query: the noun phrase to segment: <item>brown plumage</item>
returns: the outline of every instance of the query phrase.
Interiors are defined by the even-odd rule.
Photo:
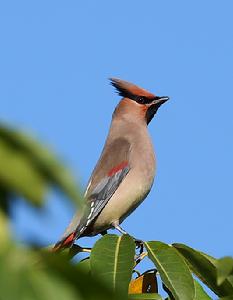
[[[155,97],[155,95],[147,91],[146,90],[135,85],[126,81],[121,80],[116,78],[110,78],[111,84],[116,88],[119,95],[125,98],[128,98],[133,99],[133,98],[138,96],[142,96],[146,97],[150,99],[154,99]]]
[[[118,79],[111,79],[111,83],[123,98],[117,106],[113,114],[112,121],[108,136],[103,150],[99,160],[90,178],[85,194],[86,203],[84,211],[80,212],[76,214],[60,240],[55,246],[55,250],[72,246],[75,240],[83,236],[91,236],[102,233],[111,228],[115,228],[124,234],[125,232],[119,225],[146,197],[152,186],[155,174],[155,156],[151,140],[147,128],[147,124],[151,121],[161,104],[167,101],[169,97],[159,97],[131,83]]]

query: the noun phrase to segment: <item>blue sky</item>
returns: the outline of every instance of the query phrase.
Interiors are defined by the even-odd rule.
[[[117,77],[131,81],[159,95],[169,95],[171,100],[162,107],[149,127],[157,155],[158,170],[154,186],[147,200],[122,224],[125,230],[144,240],[160,240],[168,243],[182,242],[215,256],[233,255],[232,237],[233,225],[232,219],[233,203],[232,179],[233,161],[232,155],[233,149],[233,119],[232,74],[233,70],[232,1],[165,1],[134,1],[23,1],[2,1],[0,5],[0,77],[1,119],[30,132],[57,152],[71,168],[83,188],[100,154],[111,119],[111,114],[119,99],[107,81],[107,77]],[[14,207],[14,219],[13,230],[19,240],[27,240],[34,237],[44,244],[54,243],[64,229],[73,213],[73,209],[58,192],[50,192],[44,213],[35,213],[33,209],[28,209],[22,201]]]

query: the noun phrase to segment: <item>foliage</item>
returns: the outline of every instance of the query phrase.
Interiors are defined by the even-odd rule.
[[[33,204],[41,205],[45,197],[45,193],[50,185],[56,186],[72,200],[76,202],[80,203],[80,195],[72,175],[66,167],[57,159],[56,159],[52,153],[39,143],[30,137],[12,128],[0,124],[0,194],[4,194],[4,198],[14,195],[18,195],[24,197]]]
[[[121,299],[145,299],[206,300],[211,299],[203,289],[203,285],[207,286],[222,300],[228,300],[233,299],[233,257],[226,257],[218,260],[204,253],[182,244],[169,245],[159,241],[142,242],[140,249],[137,248],[133,238],[129,236],[106,235],[97,241],[92,250],[89,258],[77,263],[71,262],[70,257],[78,254],[81,248],[75,247],[69,252],[57,254],[48,249],[44,250],[36,249],[31,245],[19,246],[11,237],[9,230],[9,220],[8,209],[11,198],[23,197],[33,206],[42,206],[48,188],[55,187],[59,188],[69,199],[79,203],[81,198],[73,176],[54,155],[39,143],[30,137],[4,125],[0,125],[0,281],[1,299],[13,300],[18,299],[55,300],[64,299],[68,300]],[[141,274],[137,271],[138,265],[142,265],[147,257],[154,265],[154,269]],[[168,294],[164,298],[159,294],[164,294]],[[201,286],[199,281],[204,282]]]

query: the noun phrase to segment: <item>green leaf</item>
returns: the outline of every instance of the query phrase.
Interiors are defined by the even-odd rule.
[[[153,261],[160,275],[163,282],[170,291],[176,300],[190,300],[194,299],[195,292],[194,287],[194,282],[192,276],[188,267],[184,259],[180,255],[175,248],[161,242],[155,241],[145,242],[145,245],[148,251],[149,258]]]
[[[233,300],[233,293],[232,295],[220,298],[219,300]]]
[[[83,271],[71,263],[67,262],[67,259],[60,255],[55,255],[52,253],[42,253],[42,262],[48,269],[48,271],[58,278],[60,278],[64,281],[70,284],[85,300],[90,300],[88,299],[95,300],[99,299],[102,300],[107,300],[112,299],[110,300],[122,299],[118,298],[117,294],[113,293],[111,289],[102,282],[98,276],[93,277],[85,271]],[[122,300],[126,299],[123,296]]]
[[[10,239],[10,234],[8,224],[9,221],[5,213],[0,208],[0,243],[1,247],[0,248],[0,253],[8,243]]]
[[[211,299],[208,295],[204,290],[202,286],[195,280],[194,279],[195,289],[195,296],[194,300],[211,300]]]
[[[229,275],[227,278],[227,280],[233,287],[233,275]]]
[[[134,264],[135,244],[133,240],[130,236],[126,235],[121,236],[113,235],[105,235],[104,237],[97,241],[92,249],[90,258],[91,268],[92,275],[104,280],[112,290],[121,292],[126,295],[128,292],[129,283],[132,276],[132,272]]]
[[[67,299],[65,300],[79,300],[84,299],[80,295],[75,289],[75,288],[71,286],[66,282],[59,278],[57,278],[46,273],[41,271],[33,272],[30,271],[27,275],[27,278],[22,278],[20,281],[21,287],[20,287],[22,295],[23,295],[22,299],[48,300],[54,299],[59,300]]]
[[[35,261],[39,259],[36,253],[28,250],[18,249],[11,245],[5,253],[1,252],[0,259],[1,268],[0,269],[0,281],[1,299],[11,299],[28,300],[32,299],[39,300],[49,300],[53,299],[60,300],[66,299],[67,300],[81,300],[78,293],[74,287],[49,273],[35,265]]]
[[[26,156],[19,152],[13,149],[4,141],[0,140],[0,183],[5,189],[18,194],[27,198],[35,204],[42,204],[46,189],[46,187],[44,179],[31,163]]]
[[[213,291],[219,296],[228,296],[229,294],[233,294],[233,287],[230,282],[226,279],[222,284],[218,286],[217,281],[217,275],[216,260],[211,257],[182,244],[172,244],[184,257],[187,261],[194,274]]]
[[[88,258],[87,258],[83,260],[76,265],[76,267],[77,269],[82,271],[86,273],[90,273],[91,271],[90,263],[90,259]]]
[[[159,294],[151,293],[145,293],[143,294],[130,294],[129,297],[130,300],[138,300],[136,299],[145,300],[162,300],[162,298]]]
[[[217,284],[220,285],[222,284],[227,277],[231,274],[233,274],[233,258],[231,257],[225,257],[220,259],[216,261],[217,271]]]
[[[116,300],[121,299],[112,293],[110,289],[103,284],[98,278],[93,278],[85,272],[76,268],[76,266],[69,262],[63,256],[52,253],[40,252],[36,252],[28,249],[18,248],[11,244],[5,251],[0,253],[0,289],[1,293],[0,298],[10,300],[29,300],[33,299],[38,300],[53,300],[51,299],[62,300]]]
[[[53,153],[36,141],[31,137],[18,131],[0,124],[0,139],[4,141],[10,147],[19,153],[27,158],[38,172],[47,180],[45,181],[56,185],[59,188],[69,197],[77,203],[81,203],[80,193],[75,182],[74,178],[69,170],[60,163],[58,159],[56,159]]]

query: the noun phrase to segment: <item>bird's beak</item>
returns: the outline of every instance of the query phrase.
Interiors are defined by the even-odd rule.
[[[153,100],[153,104],[159,105],[159,106],[163,104],[164,103],[169,100],[169,97],[167,96],[159,96],[161,97],[156,97],[154,101]]]

